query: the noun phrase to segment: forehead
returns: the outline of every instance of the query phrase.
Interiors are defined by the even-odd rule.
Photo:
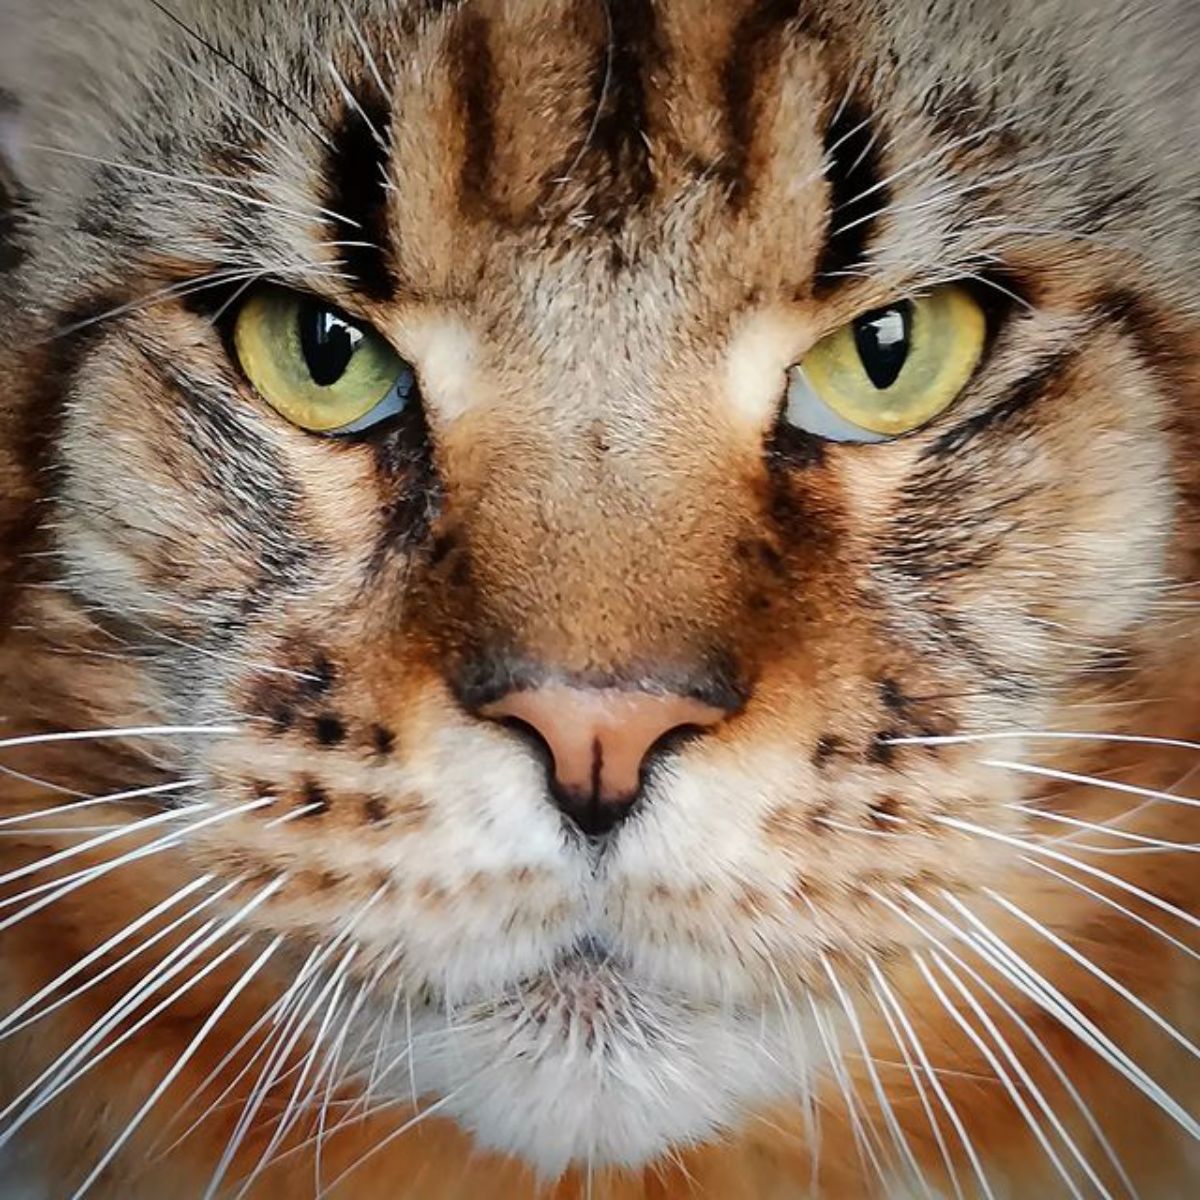
[[[729,293],[808,289],[826,244],[828,183],[823,172],[830,122],[841,113],[862,120],[824,42],[791,10],[675,0],[674,4],[483,1],[420,22],[412,32],[368,16],[349,44],[322,174],[327,207],[362,230],[369,244],[347,249],[342,257],[358,288],[374,300],[419,299],[467,301],[490,289],[508,291],[507,302],[539,321],[573,311],[630,315],[639,297],[655,297],[632,317],[639,328],[667,315],[684,297],[729,300]],[[851,133],[861,172],[872,158],[865,129]]]

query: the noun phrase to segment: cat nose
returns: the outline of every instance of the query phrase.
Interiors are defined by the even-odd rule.
[[[557,806],[587,835],[608,833],[628,815],[639,796],[646,760],[668,736],[706,728],[721,722],[731,711],[682,694],[545,685],[511,692],[477,710],[483,717],[524,727],[539,737],[552,759],[551,793]]]

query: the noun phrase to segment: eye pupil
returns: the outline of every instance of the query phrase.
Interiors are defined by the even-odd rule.
[[[313,302],[307,302],[299,306],[298,316],[300,346],[313,382],[322,387],[332,386],[343,376],[355,352],[365,337],[364,332],[333,310]]]
[[[887,308],[872,311],[858,318],[853,325],[854,339],[861,363],[869,379],[878,390],[885,390],[893,385],[899,376],[909,355],[912,318],[912,304],[904,300]]]

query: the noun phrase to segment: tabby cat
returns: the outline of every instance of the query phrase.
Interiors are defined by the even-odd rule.
[[[0,271],[0,1195],[44,1200],[802,1199],[1165,1200],[1200,1187],[1200,871],[1200,4],[1169,0],[0,0]]]

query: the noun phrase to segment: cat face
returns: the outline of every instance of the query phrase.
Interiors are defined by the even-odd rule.
[[[519,1154],[550,1175],[579,1160],[635,1165],[804,1096],[853,1044],[854,1010],[923,943],[924,905],[994,912],[995,893],[1035,907],[1051,885],[1026,851],[1044,778],[1006,766],[1047,750],[1021,732],[1096,728],[1115,656],[1130,679],[1166,645],[1159,605],[1171,581],[1187,575],[1189,510],[1178,440],[1185,368],[1162,353],[1161,276],[1133,251],[1090,240],[1161,198],[1138,183],[1129,131],[1086,73],[987,68],[1032,32],[984,11],[951,55],[914,6],[529,3],[333,8],[291,30],[283,6],[203,5],[195,23],[242,47],[234,65],[157,16],[109,143],[40,168],[74,185],[72,244],[38,246],[23,278],[56,281],[28,303],[47,404],[57,406],[49,561],[54,582],[141,657],[121,686],[153,720],[214,728],[179,745],[176,766],[211,808],[184,845],[180,871],[212,873],[248,929],[282,936],[296,963],[338,972],[385,1094],[430,1096],[487,1146]],[[849,329],[860,356],[869,320],[913,320],[902,354],[946,358],[925,322],[938,304],[971,314],[944,336],[979,340],[955,393],[913,425],[848,439],[798,414],[796,365]],[[390,409],[316,431],[280,372],[366,340],[381,356]],[[70,200],[47,189],[50,217],[66,224]]]

